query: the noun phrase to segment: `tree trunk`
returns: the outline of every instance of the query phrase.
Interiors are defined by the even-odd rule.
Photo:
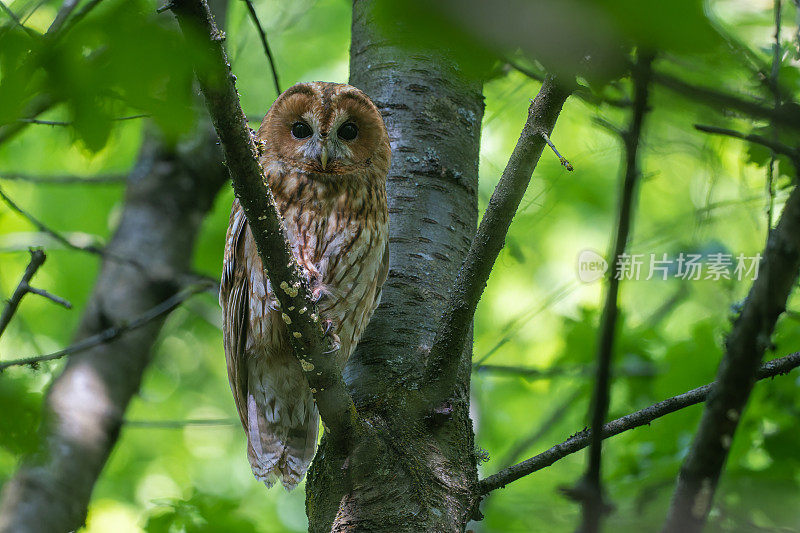
[[[38,450],[23,462],[16,474],[4,487],[0,516],[0,533],[56,533],[76,530],[83,525],[93,487],[117,439],[127,405],[138,389],[163,321],[163,317],[122,335],[119,339],[70,357],[62,373],[52,384],[46,395],[43,408],[43,423]],[[190,145],[178,151],[164,148],[161,142],[151,137],[146,139],[137,166],[130,175],[121,222],[105,252],[103,265],[76,336],[78,340],[94,335],[112,326],[124,324],[173,295],[179,287],[178,281],[189,270],[193,246],[202,221],[227,176],[213,132],[209,127]],[[119,260],[130,257],[136,264]]]
[[[475,510],[477,474],[472,425],[469,416],[470,349],[465,351],[455,392],[445,406],[421,415],[412,396],[418,391],[428,351],[450,287],[468,248],[477,224],[477,187],[480,129],[484,106],[480,82],[464,78],[457,66],[436,50],[411,54],[392,45],[374,28],[373,4],[367,0],[354,1],[350,62],[351,82],[370,96],[382,112],[392,145],[392,163],[387,184],[390,218],[390,269],[381,304],[345,370],[345,377],[360,414],[367,420],[376,435],[354,438],[355,444],[345,448],[325,435],[307,480],[307,510],[311,531],[462,531]]]

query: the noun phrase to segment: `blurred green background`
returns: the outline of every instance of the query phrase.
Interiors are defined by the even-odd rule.
[[[568,174],[551,152],[544,152],[475,317],[475,362],[539,369],[547,374],[523,376],[484,368],[473,373],[472,392],[476,442],[490,457],[479,468],[484,476],[558,443],[586,425],[602,285],[578,282],[576,257],[585,248],[605,252],[614,226],[621,148],[619,138],[597,123],[597,117],[623,127],[629,111],[607,104],[593,105],[573,96],[565,107],[551,138],[576,169]],[[126,416],[129,421],[94,492],[87,532],[188,531],[277,532],[306,531],[303,486],[288,494],[278,487],[268,490],[252,478],[227,381],[216,298],[200,294],[169,316],[141,391]],[[47,75],[18,71],[20,31],[0,31],[0,119],[19,116],[21,103],[41,85],[57,84],[68,102],[38,118],[73,122],[73,127],[30,125],[14,140],[0,145],[0,188],[51,227],[80,242],[104,243],[114,230],[123,200],[123,184],[47,185],[2,179],[12,173],[89,176],[126,173],[135,161],[146,120],[113,121],[109,118],[147,112],[171,140],[179,141],[196,127],[188,65],[170,14],[155,15],[156,2],[107,0],[72,34],[75,42],[105,42],[123,66],[97,73],[70,67],[68,51],[54,57]],[[769,156],[738,141],[695,132],[693,123],[724,125],[747,131],[763,126],[734,118],[721,109],[700,105],[655,85],[642,148],[644,175],[630,250],[640,254],[723,253],[754,255],[763,249],[767,227],[765,180]],[[749,282],[654,280],[624,282],[621,295],[622,316],[610,415],[616,417],[713,380],[734,307],[746,294]],[[751,65],[772,61],[773,1],[724,0],[705,3],[682,1],[662,13],[649,2],[588,2],[636,41],[644,34],[665,51],[656,67],[696,83],[762,96],[766,93]],[[708,531],[791,531],[800,529],[800,432],[798,427],[800,380],[796,374],[759,383],[739,428]],[[27,246],[44,245],[49,257],[34,283],[75,303],[71,312],[29,295],[0,343],[0,360],[50,352],[69,344],[97,272],[98,257],[61,247],[5,205],[0,203],[0,294],[8,298],[28,262]],[[676,475],[700,417],[701,407],[693,407],[605,442],[605,485],[617,509],[606,524],[609,531],[651,531],[661,524]],[[299,80],[347,81],[351,5],[344,0],[258,0],[254,4],[268,35],[284,89]],[[578,453],[490,495],[482,506],[486,520],[469,526],[477,532],[571,531],[577,522],[578,506],[559,495],[558,487],[573,483],[584,470],[584,453]],[[511,152],[539,83],[495,61],[484,89],[486,99],[480,165],[480,201],[483,209]],[[12,475],[19,456],[31,447],[42,393],[64,363],[54,362],[35,369],[13,368],[0,375],[0,483]],[[261,117],[276,96],[257,32],[248,18],[245,2],[233,0],[228,11],[227,45],[246,114]],[[232,192],[226,188],[206,221],[193,259],[197,271],[218,276]],[[795,5],[785,1],[780,82],[792,96],[799,91]],[[19,14],[31,13],[25,24],[43,33],[55,15],[58,3],[18,0],[8,5]],[[794,351],[800,342],[800,315],[791,312],[780,321],[770,358]],[[776,164],[776,205],[779,210],[792,174],[784,161]],[[629,79],[607,85],[590,79],[598,94],[619,98],[629,95]],[[96,90],[93,75],[113,81],[121,97],[111,102]],[[461,38],[480,43],[493,40],[468,24],[461,24]],[[540,67],[523,44],[516,58],[525,65]],[[132,22],[121,30],[108,27],[123,14]],[[728,39],[707,36],[713,26]],[[788,309],[800,309],[794,296]]]

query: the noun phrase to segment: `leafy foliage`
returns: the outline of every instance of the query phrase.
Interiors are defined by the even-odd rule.
[[[570,98],[551,138],[576,169],[568,175],[550,153],[544,153],[477,313],[474,350],[476,362],[541,369],[545,376],[475,372],[472,387],[477,444],[491,456],[479,466],[485,476],[561,441],[586,425],[602,286],[576,280],[576,257],[584,249],[605,250],[614,225],[621,147],[618,137],[597,123],[598,118],[622,127],[629,111],[601,101],[629,98],[631,86],[623,74],[631,46],[648,46],[662,51],[655,68],[695,84],[738,93],[770,107],[775,98],[757,69],[772,62],[773,17],[768,5],[727,1],[638,2],[634,0],[522,2],[393,2],[381,1],[376,20],[403,51],[444,42],[474,75],[488,75],[480,170],[481,207],[486,203],[511,151],[539,83],[504,65],[509,57],[542,73],[543,67],[580,75],[600,102]],[[37,118],[71,123],[67,127],[30,124],[15,138],[0,144],[0,186],[24,208],[69,237],[103,244],[116,226],[124,196],[120,185],[40,185],[2,180],[9,173],[98,175],[130,171],[149,121],[172,142],[188,141],[197,127],[187,50],[169,14],[156,15],[156,0],[105,0],[58,40],[33,36],[0,18],[0,128],[32,115],[42,102],[54,104]],[[138,421],[232,420],[219,425],[127,425],[95,491],[86,531],[204,532],[306,531],[303,490],[266,489],[252,478],[225,373],[217,302],[201,295],[169,317],[142,389],[125,418]],[[765,180],[772,154],[760,146],[697,132],[694,123],[714,124],[798,144],[797,133],[704,104],[656,85],[642,148],[644,179],[630,247],[632,253],[759,253],[767,237]],[[623,282],[611,416],[619,416],[713,380],[729,324],[730,307],[747,296],[747,281],[655,279]],[[711,532],[793,527],[798,523],[798,378],[791,374],[759,384],[741,423],[710,525]],[[92,285],[99,258],[61,247],[4,205],[0,205],[0,293],[9,296],[26,265],[29,244],[45,245],[49,259],[36,278],[36,284],[71,300],[77,308],[67,312],[29,295],[0,343],[1,359],[52,351],[70,343]],[[661,524],[676,475],[700,417],[697,406],[609,440],[604,449],[604,478],[617,510],[610,518],[609,531],[651,531]],[[343,0],[255,1],[285,84],[316,79],[346,82],[350,19],[349,4]],[[485,521],[468,526],[476,531],[573,531],[577,509],[557,492],[583,472],[584,455],[578,453],[490,495],[482,505]],[[33,449],[43,392],[64,363],[49,363],[37,369],[15,368],[0,375],[0,481],[10,477],[19,458]],[[245,109],[256,118],[262,116],[275,96],[265,58],[243,2],[231,2],[226,22],[227,40]],[[217,276],[232,192],[220,196],[194,253],[196,271]],[[780,88],[795,99],[800,89],[792,7],[785,2]],[[55,15],[58,4],[18,0],[8,5],[18,13],[33,13],[25,24],[43,34]],[[771,357],[794,351],[800,343],[800,322],[790,316],[780,322]],[[784,157],[777,157],[777,212],[796,173]],[[531,437],[522,451],[510,456],[521,440]],[[113,120],[141,113],[150,119]]]

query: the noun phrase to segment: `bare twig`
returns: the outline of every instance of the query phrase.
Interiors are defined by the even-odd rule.
[[[110,342],[130,331],[137,329],[170,312],[192,296],[208,290],[209,284],[199,283],[193,286],[189,287],[167,299],[128,322],[108,328],[95,335],[86,338],[64,349],[48,354],[0,362],[0,372],[10,367],[16,366],[35,365],[43,362],[55,360],[82,352],[96,346]]]
[[[638,179],[640,175],[638,153],[643,122],[646,115],[652,56],[640,54],[632,71],[634,86],[633,111],[629,128],[623,136],[625,151],[624,159],[625,169],[617,220],[617,231],[610,258],[612,265],[607,274],[608,287],[602,314],[597,352],[597,375],[591,407],[591,428],[602,427],[607,416],[610,393],[612,359],[618,311],[618,294],[620,278],[615,267],[618,259],[625,251],[629,237]],[[574,497],[582,503],[582,533],[598,532],[605,506],[601,478],[601,462],[602,436],[599,431],[592,436],[589,458],[586,472],[577,486],[572,490]]]
[[[541,132],[541,134],[548,146],[552,149],[555,154],[559,159],[560,163],[569,171],[573,171],[575,169],[568,160],[558,152],[558,150],[550,139],[546,132]]]
[[[676,489],[664,528],[664,532],[699,532],[703,528],[740,418],[749,398],[762,357],[771,345],[771,336],[778,318],[784,311],[788,297],[796,283],[800,266],[800,188],[795,187],[790,194],[776,228],[770,233],[756,279],[725,343],[725,352],[719,367],[716,383],[712,390],[691,449],[681,469]]]
[[[67,175],[63,176],[44,176],[16,173],[0,173],[0,180],[25,182],[43,185],[117,185],[124,184],[128,178],[124,175],[112,175],[114,174],[85,177]]]
[[[78,4],[78,0],[65,0],[62,4],[47,31],[48,34],[52,34],[58,31]]]
[[[500,374],[518,377],[523,377],[527,379],[546,379],[561,376],[579,376],[586,377],[594,375],[594,367],[590,365],[542,368],[509,365],[475,364],[473,367],[473,372],[480,373],[487,373]],[[639,368],[632,366],[628,368],[616,368],[613,372],[613,376],[638,377],[652,377],[656,375],[655,369],[649,366],[639,365]]]
[[[256,28],[259,34],[265,54],[268,60],[271,70],[273,81],[277,95],[281,94],[281,89],[275,63],[271,50],[268,43],[266,34],[261,24],[252,2],[251,0],[245,0],[250,17]]]
[[[44,120],[32,118],[20,118],[17,122],[40,125],[59,126],[69,126],[73,125],[73,122],[67,121],[58,121]],[[124,121],[150,117],[152,115],[146,114],[138,114],[127,116],[110,118],[113,121]]]
[[[504,245],[508,229],[532,176],[545,144],[542,133],[551,132],[563,105],[570,93],[571,89],[566,89],[551,75],[544,82],[537,96],[530,106],[527,119],[519,139],[491,199],[452,289],[432,345],[426,371],[424,392],[427,405],[433,407],[450,396],[457,373],[456,369],[459,363],[478,302],[482,294],[496,259]]]
[[[123,420],[124,428],[147,429],[182,429],[189,426],[238,426],[240,422],[236,419],[230,418],[219,418],[215,419],[198,419],[176,420]]]
[[[783,105],[778,109],[767,106],[757,101],[729,93],[710,88],[694,85],[666,73],[654,72],[652,76],[653,81],[664,87],[687,97],[712,106],[716,109],[726,109],[735,110],[741,113],[757,119],[768,119],[775,124],[779,124],[796,130],[800,129],[800,106],[791,103]]]
[[[40,231],[48,235],[58,242],[67,247],[73,249],[87,252],[99,255],[103,254],[102,248],[92,245],[81,245],[74,243],[59,233],[51,229],[34,216],[23,209],[17,204],[0,188],[0,198],[14,211],[26,219]]]
[[[577,433],[565,441],[533,457],[502,470],[480,481],[478,489],[479,494],[486,494],[532,473],[547,467],[559,460],[590,445],[592,431],[588,429]],[[605,439],[644,425],[648,425],[654,420],[685,408],[705,401],[715,383],[693,389],[607,423],[603,426],[602,437]],[[760,367],[758,373],[759,380],[786,374],[800,365],[800,351],[787,356],[769,361]]]
[[[28,285],[27,292],[38,295],[45,298],[50,300],[54,303],[63,307],[67,309],[72,309],[72,304],[67,300],[63,298],[53,294],[43,289],[36,288]]]
[[[734,130],[712,126],[695,124],[695,128],[700,131],[707,133],[716,134],[736,138],[764,146],[770,149],[776,153],[785,155],[791,159],[794,163],[800,163],[800,150],[791,147],[773,139],[759,135],[753,134],[744,134]]]
[[[0,335],[1,337],[10,322],[22,299],[28,292],[31,292],[29,283],[36,272],[44,262],[46,257],[43,251],[36,249],[30,249],[31,259],[17,287],[7,303],[0,318]]]
[[[109,252],[103,248],[92,244],[85,245],[76,243],[46,225],[33,215],[23,209],[18,205],[0,188],[0,198],[14,211],[26,219],[39,230],[52,238],[67,248],[96,255],[118,263],[130,265],[140,270],[146,276],[152,279],[156,279],[152,272],[145,268],[142,263],[134,259],[117,255]]]
[[[272,286],[281,289],[276,291],[294,350],[301,363],[317,404],[322,419],[328,429],[338,438],[350,438],[358,428],[363,427],[336,363],[335,348],[324,334],[306,279],[296,261],[287,240],[282,222],[258,159],[258,149],[248,127],[245,115],[242,111],[226,54],[222,46],[223,35],[214,22],[205,0],[177,0],[171,5],[185,36],[203,48],[206,55],[205,68],[196,68],[196,74],[211,117],[222,144],[235,192],[241,203]]]

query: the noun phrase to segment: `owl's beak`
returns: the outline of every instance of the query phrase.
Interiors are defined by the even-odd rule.
[[[322,169],[325,170],[327,165],[328,159],[328,152],[327,147],[323,144],[321,148],[320,157],[320,161]]]

